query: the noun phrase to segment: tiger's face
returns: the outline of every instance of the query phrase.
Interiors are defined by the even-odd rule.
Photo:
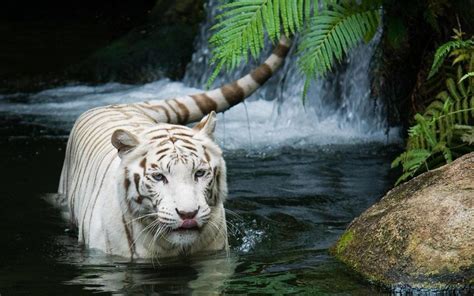
[[[112,137],[112,143],[116,147],[121,158],[119,189],[124,193],[119,196],[124,196],[123,205],[132,216],[144,226],[144,232],[152,236],[155,242],[170,247],[180,247],[184,249],[199,241],[203,235],[210,236],[214,232],[225,231],[222,227],[223,209],[222,205],[227,193],[225,163],[220,149],[213,141],[212,135],[215,127],[215,113],[211,113],[192,129],[184,126],[165,124],[159,124],[148,129],[136,136],[124,130],[116,130]]]

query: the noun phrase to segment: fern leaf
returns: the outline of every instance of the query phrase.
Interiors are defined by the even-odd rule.
[[[424,112],[424,117],[428,118],[437,117],[442,111],[444,105],[443,101],[439,100],[435,100],[427,107],[425,113]]]
[[[464,81],[465,80],[470,77],[474,77],[474,72],[470,72],[466,74],[461,77],[458,83],[460,83]]]
[[[215,65],[216,69],[208,80],[208,87],[222,68],[234,69],[243,60],[246,60],[249,53],[255,60],[260,54],[264,46],[264,42],[267,35],[273,43],[279,39],[282,29],[287,36],[297,33],[303,26],[304,22],[309,19],[311,12],[311,0],[237,0],[224,4],[218,8],[222,11],[216,18],[219,22],[210,29],[216,31],[209,40],[212,48],[212,57],[211,62]]]
[[[452,63],[453,66],[460,63],[466,61],[467,59],[468,61],[470,57],[469,54],[461,53],[457,53],[455,54],[456,56]]]
[[[217,75],[223,67],[227,67],[231,69],[235,68],[249,51],[253,57],[257,57],[263,47],[265,15],[266,16],[270,15],[268,11],[261,11],[267,8],[268,1],[260,0],[241,0],[221,5],[220,8],[223,12],[216,17],[220,22],[211,28],[217,31],[210,39],[210,43],[213,48],[213,57],[212,62],[218,64],[208,81],[208,86],[210,86]],[[266,22],[267,27],[273,32],[275,32],[275,27]]]
[[[304,10],[303,23],[305,19],[310,19],[311,15],[311,1],[300,1],[305,3],[302,5],[304,6]]]
[[[465,83],[461,81],[463,74],[464,74],[463,69],[461,65],[458,65],[457,68],[457,75],[456,80],[458,81],[457,86],[459,90],[459,91],[463,98],[468,96],[469,88],[469,83],[466,88],[466,86]]]
[[[474,110],[474,96],[473,96],[470,102],[471,103],[469,106],[469,101],[467,98],[462,101],[462,106],[458,110],[464,110],[464,112],[462,112],[462,119],[459,123],[469,124],[470,118],[474,118],[474,114],[471,114],[471,116],[469,116],[469,112],[470,110]]]
[[[415,175],[416,172],[426,163],[427,159],[431,156],[431,152],[426,149],[413,149],[407,151],[403,153],[395,159],[392,163],[392,168],[399,167],[397,166],[402,165],[404,173],[397,181],[396,184],[398,184],[403,181]]]
[[[277,36],[279,32],[279,25],[277,31],[277,25],[275,24],[275,20],[273,2],[269,0],[268,5],[268,9],[263,10],[263,15],[268,34],[269,34],[270,38],[270,39],[275,40],[278,38]]]
[[[414,172],[406,172],[404,173],[399,177],[395,183],[395,187],[396,186],[410,178],[414,176]]]
[[[461,139],[464,142],[470,144],[468,145],[473,145],[474,143],[474,127],[470,126],[469,125],[469,130],[466,132],[462,134]]]
[[[417,123],[417,129],[412,128],[413,131],[418,132],[419,135],[423,135],[430,147],[434,147],[437,143],[436,136],[432,131],[431,127],[430,129],[430,123],[431,125],[433,121],[429,121],[424,117],[420,114],[415,114],[415,119]]]
[[[304,17],[305,14],[304,11],[304,3],[305,1],[299,0],[295,5],[298,7],[296,8],[297,14],[297,21],[298,19],[297,26],[297,30],[298,32],[303,25]]]
[[[278,39],[280,36],[281,27],[280,8],[279,1],[277,0],[275,1],[273,1],[273,11],[274,17],[275,29],[277,33]]]
[[[431,69],[429,73],[428,78],[429,79],[438,72],[439,69],[444,62],[446,58],[450,53],[453,49],[462,48],[469,48],[474,46],[474,40],[451,40],[444,44],[439,47],[436,51]]]
[[[291,7],[291,11],[290,12],[293,23],[292,28],[293,26],[293,31],[290,33],[294,34],[297,32],[298,32],[300,25],[299,21],[298,8],[298,1],[290,1],[292,5],[289,7]]]
[[[310,24],[303,34],[299,49],[300,57],[298,62],[304,74],[310,77],[324,76],[332,68],[335,61],[341,61],[348,51],[359,43],[369,31],[374,31],[377,29],[380,17],[377,7],[367,10],[363,9],[359,6],[342,6],[337,4],[333,4],[312,19]]]
[[[289,22],[288,17],[288,13],[289,7],[288,2],[285,1],[287,0],[280,0],[280,3],[279,3],[281,11],[281,17],[283,25],[283,30],[284,28],[285,35],[289,36],[290,34]]]
[[[451,97],[458,101],[462,100],[462,97],[458,92],[457,86],[454,80],[455,79],[449,78],[447,79],[446,80],[446,86],[448,90]]]

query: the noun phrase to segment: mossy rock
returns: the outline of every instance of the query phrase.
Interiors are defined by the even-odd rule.
[[[456,287],[471,290],[474,280],[474,153],[470,153],[441,168],[423,174],[389,191],[381,201],[374,205],[353,221],[339,240],[331,250],[332,254],[367,279],[375,283],[390,287],[402,286],[414,288],[451,289]]]

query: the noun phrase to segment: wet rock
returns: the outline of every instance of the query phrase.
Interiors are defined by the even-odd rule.
[[[457,287],[463,290],[470,290],[474,282],[474,153],[470,153],[441,168],[423,174],[389,191],[381,201],[374,205],[353,221],[331,251],[340,260],[371,281],[387,286],[400,286],[416,288],[441,289],[452,289]]]

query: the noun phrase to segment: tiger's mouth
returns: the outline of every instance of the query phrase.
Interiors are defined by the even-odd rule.
[[[173,230],[176,231],[183,232],[192,231],[196,231],[200,230],[200,228],[196,220],[194,219],[184,219],[180,226],[177,228]]]
[[[201,229],[197,226],[190,228],[179,227],[179,228],[174,229],[174,231],[181,232],[187,232],[198,231]]]

